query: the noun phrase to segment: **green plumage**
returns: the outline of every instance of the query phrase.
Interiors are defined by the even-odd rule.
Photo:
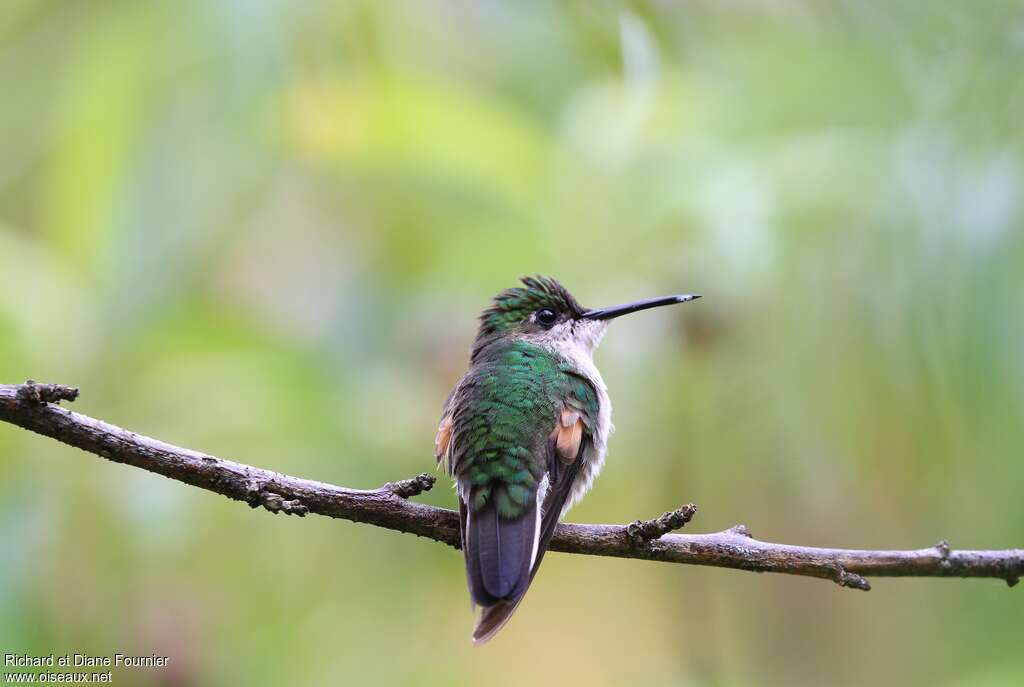
[[[640,310],[693,300],[699,296],[679,295],[641,300],[605,308],[584,309],[558,281],[543,276],[523,277],[522,286],[503,290],[480,315],[480,326],[470,352],[470,367],[447,399],[435,439],[435,457],[456,480],[459,499],[460,538],[470,596],[481,611],[473,631],[474,643],[487,641],[504,626],[519,605],[541,563],[562,515],[588,490],[603,464],[612,410],[602,378],[591,357],[611,319]]]
[[[588,382],[573,372],[569,364],[550,351],[522,340],[511,340],[489,347],[475,363],[451,399],[452,409],[455,476],[466,491],[468,508],[475,512],[490,502],[502,518],[519,517],[536,497],[536,490],[548,467],[550,436],[567,401],[579,408],[587,425],[597,414],[597,396]]]

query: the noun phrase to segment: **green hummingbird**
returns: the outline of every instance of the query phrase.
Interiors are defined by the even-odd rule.
[[[612,318],[646,309],[695,300],[698,295],[674,295],[595,309],[584,309],[564,286],[554,279],[539,276],[522,278],[523,286],[502,291],[480,315],[479,329],[471,349],[469,370],[457,383],[445,403],[435,442],[435,457],[455,481],[459,504],[461,544],[472,603],[481,608],[472,636],[474,643],[486,642],[505,625],[524,596],[540,564],[559,519],[588,491],[604,462],[607,440],[612,430],[611,405],[605,384],[591,357]]]

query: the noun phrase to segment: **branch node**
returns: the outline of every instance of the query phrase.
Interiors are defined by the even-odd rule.
[[[409,498],[420,494],[430,490],[436,481],[435,477],[426,473],[423,473],[413,478],[402,480],[392,483],[390,482],[384,485],[383,489],[392,493],[402,498]]]
[[[691,503],[683,507],[675,510],[666,512],[656,519],[642,521],[638,519],[626,526],[626,535],[634,545],[640,545],[658,538],[674,530],[681,528],[691,521],[697,510],[696,506]]]
[[[860,575],[846,570],[843,566],[837,564],[832,568],[835,574],[834,581],[842,587],[847,587],[866,591],[870,591],[871,587],[870,583],[867,579]]]
[[[953,566],[950,561],[951,548],[948,540],[943,539],[935,544],[934,548],[938,551],[940,558],[940,567],[944,569],[949,569]]]
[[[307,507],[298,500],[290,500],[284,499],[281,495],[271,492],[264,491],[260,493],[260,503],[264,508],[272,513],[284,512],[285,514],[303,517],[309,512]]]
[[[738,524],[726,530],[728,533],[747,538],[752,538],[752,534],[750,530],[746,525],[742,524]]]
[[[18,400],[32,404],[39,405],[47,403],[58,403],[65,400],[70,402],[75,400],[79,393],[79,388],[58,384],[41,384],[29,379],[23,384],[18,386],[16,394]]]
[[[245,481],[245,487],[247,498],[247,502],[254,508],[260,506],[260,495],[267,483],[255,478],[250,478]]]

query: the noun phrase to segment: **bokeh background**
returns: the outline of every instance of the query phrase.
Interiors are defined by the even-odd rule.
[[[1003,548],[1024,545],[1024,197],[1024,5],[1011,1],[447,2],[61,2],[6,0],[0,8],[0,381],[45,380],[81,385],[77,410],[165,440],[281,471],[362,488],[428,471],[440,405],[464,368],[478,310],[523,273],[557,275],[589,306],[684,290],[705,294],[702,302],[616,321],[597,355],[617,408],[608,464],[592,495],[569,515],[576,522],[627,522],[695,501],[702,508],[691,528],[708,532],[743,522],[764,540],[861,548],[923,548],[946,536],[956,548]],[[0,426],[0,651],[165,654],[171,668],[116,673],[117,684],[856,685],[1024,685],[1024,593],[998,581],[878,580],[868,595],[816,580],[553,554],[509,628],[484,649],[469,646],[471,619],[459,553],[422,539],[330,519],[277,517],[152,475],[106,462],[8,426]],[[441,484],[422,500],[452,507],[453,492]]]

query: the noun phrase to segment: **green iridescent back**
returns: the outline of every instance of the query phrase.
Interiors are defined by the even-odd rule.
[[[548,350],[520,339],[508,338],[487,346],[455,391],[448,404],[452,414],[452,467],[472,512],[492,502],[501,517],[514,518],[522,514],[536,496],[536,491],[548,467],[550,435],[567,400],[580,411],[587,426],[591,426],[598,413],[598,397],[589,382],[574,372],[570,363]]]

